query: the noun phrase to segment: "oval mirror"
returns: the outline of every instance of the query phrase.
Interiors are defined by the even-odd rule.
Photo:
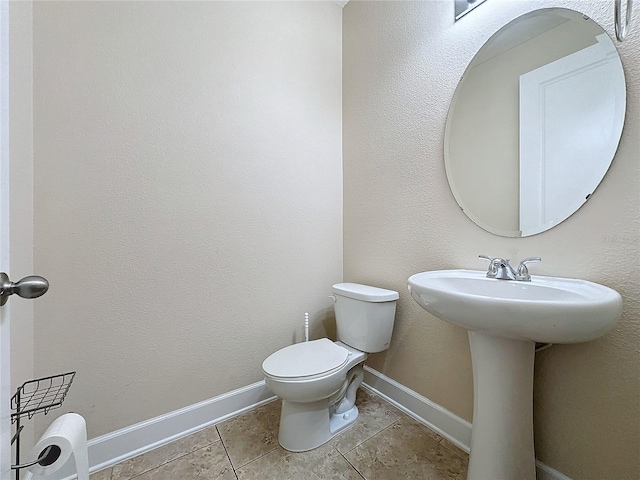
[[[603,29],[585,15],[568,9],[552,8],[533,11],[514,20],[494,34],[477,53],[467,68],[455,92],[449,111],[445,134],[445,167],[451,189],[459,205],[470,219],[489,232],[502,236],[523,237],[540,233],[562,222],[582,206],[594,191],[608,170],[617,148],[624,123],[626,92],[623,68],[615,47]]]

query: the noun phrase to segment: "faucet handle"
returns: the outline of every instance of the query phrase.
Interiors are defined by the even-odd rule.
[[[526,265],[528,263],[537,263],[541,262],[541,257],[529,257],[522,260],[519,265],[516,272],[516,279],[523,281],[530,281],[531,279],[528,269]]]
[[[525,267],[526,269],[525,265],[528,263],[540,263],[541,261],[541,257],[529,257],[522,260],[519,265],[519,269],[521,267]]]
[[[479,259],[487,260],[489,263],[487,274],[487,277],[494,278],[497,274],[498,268],[503,260],[499,258],[495,258],[485,255],[479,255]]]
[[[485,255],[479,255],[478,258],[489,261],[490,263],[494,262],[498,262],[504,265],[508,264],[510,261],[510,259],[505,259],[498,257],[492,257]]]
[[[487,275],[495,274],[497,272],[498,262],[495,261],[500,259],[496,258],[495,258],[485,255],[479,255],[478,259],[479,258],[485,260],[489,262],[488,271]]]

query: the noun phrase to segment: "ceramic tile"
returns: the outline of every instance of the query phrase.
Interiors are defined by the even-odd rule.
[[[359,413],[356,423],[334,438],[330,443],[342,453],[346,453],[355,447],[399,420],[401,412],[378,396],[363,388],[357,390],[356,403]]]
[[[387,479],[460,480],[466,479],[467,463],[447,448],[439,444],[431,435],[429,429],[414,421],[402,419],[354,449],[346,455],[347,460],[368,480]]]
[[[279,446],[273,451],[251,462],[236,470],[238,480],[264,480],[268,479],[289,480],[309,480],[313,479],[324,480],[328,479],[341,480],[363,480],[362,476],[354,469],[336,449],[328,445],[306,452],[293,453],[285,450]]]
[[[234,468],[237,468],[275,449],[278,445],[278,435],[281,405],[280,400],[262,406],[228,420],[218,425],[218,429]]]
[[[446,439],[439,434],[433,430],[426,426],[421,423],[406,413],[400,411],[401,420],[404,420],[410,424],[415,423],[420,424],[424,430],[424,433],[433,439],[438,443],[442,443],[441,442]]]
[[[278,445],[277,440],[281,405],[279,401],[262,406],[197,433],[92,475],[90,480],[160,480],[169,479],[252,480],[310,480],[317,479],[364,480],[422,479],[427,480],[464,479],[467,471],[468,455],[456,446],[394,407],[380,397],[363,388],[358,391],[356,400],[359,410],[358,422],[323,446],[308,452],[294,453],[286,451]]]
[[[109,469],[104,469],[98,472],[94,473],[90,475],[90,480],[111,480],[112,468],[107,468]]]
[[[188,436],[180,439],[118,464],[113,467],[112,480],[127,480],[150,470],[193,451],[220,440],[216,427],[212,426]]]
[[[445,447],[452,451],[454,453],[459,457],[465,461],[468,462],[469,458],[469,454],[453,443],[448,440],[443,438],[440,444]]]
[[[228,480],[236,480],[235,474],[221,442],[216,442],[174,460],[161,466],[136,477],[136,480],[152,480],[185,479]]]

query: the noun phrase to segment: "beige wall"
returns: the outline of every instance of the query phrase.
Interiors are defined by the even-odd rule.
[[[35,267],[52,282],[50,292],[35,305],[35,364],[38,375],[77,369],[77,376],[62,411],[77,411],[86,417],[91,438],[261,380],[261,362],[276,349],[300,340],[305,310],[311,313],[315,337],[323,334],[332,284],[342,280],[341,63],[341,9],[333,2],[37,2],[34,7]],[[52,420],[51,414],[40,421],[41,429]]]
[[[391,349],[370,358],[369,365],[470,421],[472,414],[472,373],[466,332],[430,316],[413,301],[406,290],[406,278],[419,271],[452,268],[482,269],[486,265],[476,258],[480,253],[516,259],[539,254],[544,262],[531,268],[536,274],[584,278],[616,288],[624,297],[624,316],[611,332],[597,341],[576,345],[555,346],[537,355],[535,386],[535,425],[538,459],[575,479],[636,479],[640,470],[640,425],[638,418],[640,394],[640,307],[639,303],[640,237],[640,35],[632,31],[625,43],[616,43],[626,72],[628,91],[627,119],[620,146],[610,171],[587,204],[565,222],[544,234],[514,240],[491,235],[473,224],[459,208],[448,187],[443,162],[444,124],[455,87],[469,61],[482,44],[506,22],[534,8],[560,6],[583,11],[613,35],[611,3],[593,0],[588,2],[539,0],[528,2],[492,0],[454,24],[452,2],[349,2],[343,14],[344,281],[363,282],[397,290],[401,293]],[[640,18],[636,9],[633,22],[638,26]]]
[[[10,279],[16,281],[25,276],[34,274],[33,265],[33,129],[32,106],[32,3],[28,1],[9,3],[9,35],[10,59],[9,80],[10,96],[9,100],[10,124],[9,134],[10,156],[10,267]],[[11,328],[11,390],[13,395],[16,388],[34,377],[33,354],[33,312],[34,302],[13,296],[8,304],[12,321]],[[24,428],[21,439],[28,444],[33,440],[32,422],[24,422]]]
[[[334,4],[218,3],[46,3],[34,7],[35,271],[50,278],[53,289],[35,305],[37,375],[77,369],[79,375],[64,406],[88,417],[90,438],[258,380],[260,361],[273,350],[300,338],[302,313],[312,311],[316,338],[330,322],[324,296],[342,275],[342,203],[340,151],[340,10]],[[543,234],[523,239],[498,238],[478,228],[459,210],[447,186],[442,158],[444,126],[448,105],[465,66],[488,37],[509,20],[536,7],[565,6],[583,10],[613,34],[610,4],[540,0],[530,3],[491,0],[454,25],[450,2],[385,3],[351,1],[344,10],[344,279],[396,289],[401,293],[392,348],[372,358],[369,364],[465,418],[471,419],[472,377],[466,333],[426,314],[406,293],[406,277],[418,271],[442,268],[481,268],[477,253],[514,257],[543,256],[534,273],[585,278],[617,288],[625,298],[624,317],[609,335],[588,344],[554,347],[539,354],[536,366],[536,439],[539,459],[574,478],[637,478],[640,435],[638,423],[639,216],[640,70],[638,34],[618,46],[628,79],[627,125],[613,167],[590,201],[565,223]]]

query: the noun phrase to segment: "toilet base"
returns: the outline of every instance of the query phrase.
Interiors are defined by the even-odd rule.
[[[278,440],[281,446],[288,451],[299,452],[311,450],[322,445],[330,440],[339,433],[356,422],[359,414],[356,406],[341,414],[329,414],[328,398],[317,402],[305,403],[289,402],[283,399]]]
[[[330,429],[332,433],[331,438],[339,433],[356,422],[359,415],[358,408],[354,405],[352,408],[345,412],[340,414],[335,414],[331,415],[330,420]]]

